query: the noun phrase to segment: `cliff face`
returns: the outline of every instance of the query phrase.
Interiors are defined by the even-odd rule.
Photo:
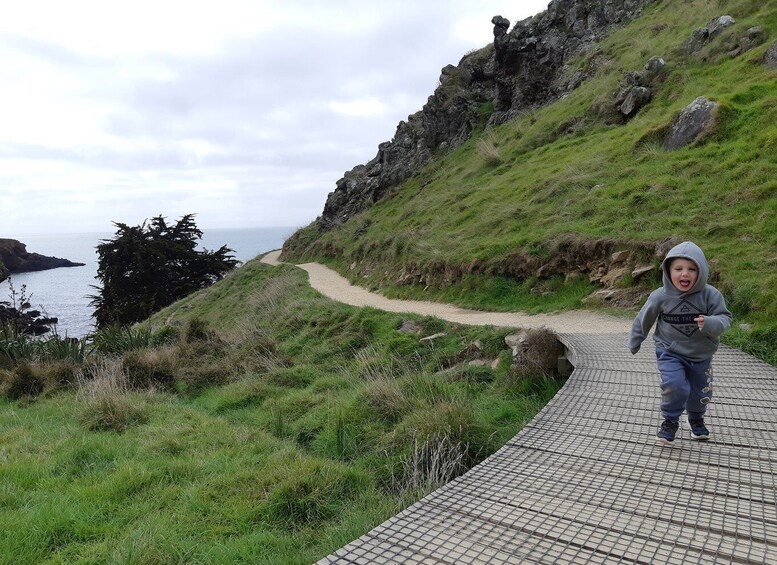
[[[83,266],[85,263],[78,263],[70,261],[66,259],[45,256],[37,253],[31,253],[27,252],[26,245],[14,239],[4,239],[0,238],[0,281],[6,280],[10,274],[22,272],[37,271],[63,267]]]
[[[442,69],[438,87],[421,110],[400,123],[392,140],[379,145],[377,155],[366,164],[356,166],[337,181],[335,190],[329,194],[321,217],[317,220],[320,230],[326,230],[343,222],[380,199],[389,189],[410,177],[439,155],[463,144],[478,126],[503,123],[524,110],[550,102],[580,85],[587,77],[582,73],[568,74],[564,65],[607,35],[614,26],[624,25],[640,15],[643,8],[657,0],[552,0],[545,12],[519,22],[508,32],[510,21],[500,16],[493,17],[494,43],[462,58],[458,66],[449,65]]]

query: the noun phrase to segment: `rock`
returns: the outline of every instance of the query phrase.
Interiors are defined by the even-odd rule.
[[[728,15],[724,15],[711,20],[707,27],[708,31],[708,39],[710,40],[721,33],[724,29],[733,25],[736,23],[734,18]]]
[[[508,19],[504,18],[500,15],[497,15],[492,18],[491,22],[494,26],[493,33],[494,37],[500,37],[506,34],[508,30],[510,23]]]
[[[748,332],[752,330],[752,324],[746,323],[741,323],[737,326],[742,330]]]
[[[715,111],[720,105],[704,97],[699,97],[680,112],[671,125],[669,133],[665,139],[663,145],[664,149],[669,151],[679,149],[691,143],[712,126],[715,116]]]
[[[30,306],[28,302],[14,307],[9,301],[0,301],[0,325],[8,324],[22,334],[39,336],[51,331],[51,326],[58,324],[58,319],[43,316],[40,311],[28,309]]]
[[[772,70],[777,70],[777,42],[773,43],[767,51],[764,56],[763,63],[766,67]]]
[[[652,98],[652,93],[650,89],[642,86],[635,86],[629,90],[627,95],[620,107],[619,110],[625,117],[630,118],[634,116],[640,109],[648,104]]]
[[[623,289],[602,289],[594,292],[583,300],[583,304],[594,305],[604,305],[612,307],[625,308],[631,308],[640,304],[640,303],[649,292],[641,289],[631,288],[625,288]]]
[[[692,54],[702,49],[708,40],[709,34],[708,28],[697,28],[692,33],[690,38],[685,42],[684,47],[685,51],[689,54]]]
[[[643,78],[649,84],[651,83],[665,71],[666,63],[662,57],[658,56],[654,56],[649,59],[644,68]]]
[[[684,45],[686,52],[692,54],[702,49],[705,45],[711,41],[726,28],[734,25],[735,21],[731,16],[725,15],[711,20],[706,27],[698,28],[692,32],[691,36]]]
[[[504,339],[505,344],[510,348],[511,348],[513,357],[516,357],[520,352],[524,343],[528,340],[529,334],[527,330],[522,330],[520,333],[508,335]]]
[[[414,321],[410,320],[405,320],[397,330],[400,333],[419,334],[422,332],[422,328],[419,324]]]
[[[631,274],[633,280],[635,281],[639,280],[649,273],[654,271],[654,265],[646,265],[644,266],[638,267],[633,270]]]
[[[619,264],[629,260],[631,256],[631,252],[627,250],[623,250],[615,252],[611,256],[611,264]]]
[[[46,256],[36,253],[31,253],[27,252],[26,245],[14,239],[0,239],[0,262],[10,274],[17,273],[46,270],[61,267],[67,267],[84,266],[84,263],[78,263],[59,258]]]
[[[602,285],[609,286],[613,286],[617,284],[617,282],[624,278],[628,274],[629,274],[632,268],[625,266],[627,267],[621,267],[611,268],[605,275],[601,277],[600,281]]]

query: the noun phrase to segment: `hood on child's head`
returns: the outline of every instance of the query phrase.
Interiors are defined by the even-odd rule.
[[[709,273],[709,267],[702,249],[697,245],[690,241],[685,241],[673,247],[667,254],[662,263],[663,279],[663,284],[665,289],[677,292],[672,283],[669,271],[670,264],[674,258],[684,258],[692,261],[698,266],[698,278],[694,286],[687,292],[690,293],[700,290],[706,285]]]

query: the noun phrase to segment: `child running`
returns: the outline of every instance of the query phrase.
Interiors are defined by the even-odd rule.
[[[707,282],[709,267],[701,248],[688,240],[672,248],[662,263],[663,286],[652,292],[632,324],[629,348],[633,355],[637,353],[655,323],[654,338],[656,349],[657,365],[660,372],[661,401],[660,406],[664,420],[656,436],[659,443],[672,445],[679,426],[679,417],[686,410],[692,440],[707,440],[710,435],[704,421],[705,412],[712,397],[712,356],[718,349],[720,335],[731,326],[732,316],[727,309],[722,294]]]

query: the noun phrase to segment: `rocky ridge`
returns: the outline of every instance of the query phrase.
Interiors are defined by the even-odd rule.
[[[584,72],[569,73],[565,65],[573,57],[588,50],[617,26],[625,25],[640,15],[645,7],[657,0],[552,0],[545,12],[519,22],[509,31],[510,21],[500,16],[493,17],[494,44],[464,56],[457,66],[449,65],[442,69],[438,86],[421,110],[399,123],[392,140],[380,144],[376,156],[366,164],[359,165],[344,174],[328,197],[321,216],[316,222],[323,231],[343,222],[380,199],[389,189],[410,177],[436,157],[463,144],[478,126],[503,123],[528,109],[551,102],[580,85],[587,78]]]

